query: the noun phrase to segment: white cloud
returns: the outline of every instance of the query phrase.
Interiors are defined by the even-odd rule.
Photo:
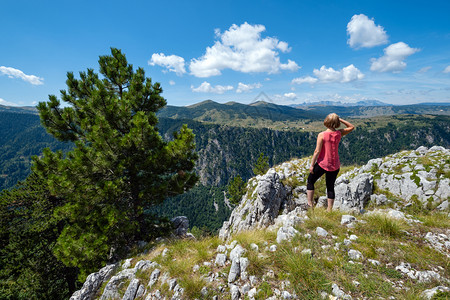
[[[383,27],[379,25],[375,25],[374,20],[369,18],[363,14],[358,15],[354,15],[351,20],[347,25],[347,33],[349,36],[347,43],[353,48],[369,48],[388,43],[388,37]]]
[[[443,71],[443,73],[450,73],[450,65],[446,67]]]
[[[234,24],[227,30],[223,33],[216,29],[216,36],[218,40],[211,47],[207,47],[206,52],[203,56],[197,59],[192,59],[189,67],[192,74],[197,77],[207,77],[220,75],[222,70],[229,69],[245,73],[259,72],[276,73],[282,70],[287,70],[296,71],[300,67],[293,61],[289,59],[287,64],[280,63],[279,52],[290,52],[288,44],[273,37],[262,38],[261,33],[265,31],[264,25],[251,25],[246,22],[239,26]]]
[[[175,55],[171,55],[165,56],[165,54],[161,53],[160,54],[154,53],[151,58],[148,62],[149,65],[153,66],[158,65],[166,68],[169,72],[174,72],[179,76],[185,73],[186,73],[185,65],[185,61],[182,57]]]
[[[317,82],[318,80],[319,79],[309,76],[303,76],[305,77],[294,78],[292,81],[292,83],[299,84],[299,85],[305,83],[313,84]]]
[[[406,43],[402,42],[398,42],[390,45],[384,49],[384,56],[377,59],[373,58],[371,60],[372,64],[370,68],[371,71],[382,72],[390,72],[397,73],[401,71],[406,68],[406,64],[404,61],[407,57],[419,51],[419,49],[409,47]]]
[[[285,93],[283,96],[289,99],[293,100],[297,98],[297,95],[295,93],[291,92],[292,93]]]
[[[346,67],[345,67],[340,70],[335,70],[332,68],[327,68],[323,66],[319,69],[314,69],[313,72],[314,74],[321,83],[327,83],[336,82],[345,83],[363,79],[365,75],[361,71],[352,64]]]
[[[235,89],[232,87],[234,86],[227,86],[217,85],[213,87],[211,84],[205,81],[200,86],[196,88],[193,86],[191,86],[191,90],[194,92],[207,93],[211,93],[222,94],[227,91]]]
[[[262,86],[262,84],[261,83],[247,84],[245,84],[240,82],[239,81],[238,86],[236,90],[236,93],[239,93],[248,92],[256,88],[261,88]]]
[[[300,66],[299,66],[293,61],[289,59],[287,64],[280,64],[280,69],[284,70],[288,70],[294,72],[301,68]]]
[[[10,102],[7,101],[1,98],[0,99],[0,105],[11,106],[18,106],[18,104]]]
[[[9,77],[10,78],[19,78],[33,85],[42,85],[44,79],[40,77],[33,75],[27,75],[23,72],[20,70],[14,68],[2,66],[0,66],[0,73]]]
[[[173,86],[174,85],[176,84],[175,81],[171,80],[169,81],[169,85]]]
[[[425,73],[431,69],[433,67],[429,66],[425,66],[427,67],[424,67],[417,71],[417,73]]]

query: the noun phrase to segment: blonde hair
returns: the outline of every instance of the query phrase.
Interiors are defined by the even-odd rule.
[[[331,113],[325,118],[324,123],[325,127],[330,128],[336,129],[336,128],[340,127],[340,121],[339,116],[335,113]]]

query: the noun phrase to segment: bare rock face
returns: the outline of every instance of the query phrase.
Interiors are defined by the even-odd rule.
[[[118,265],[116,264],[112,264],[104,267],[97,272],[93,273],[88,276],[81,289],[77,291],[71,296],[70,300],[88,300],[93,299],[98,289],[104,281],[109,280],[114,271]]]
[[[434,146],[429,149],[422,146],[413,151],[403,151],[387,157],[376,167],[376,173],[379,178],[376,183],[380,190],[384,190],[400,198],[408,200],[415,198],[424,203],[431,201],[432,205],[437,205],[450,198],[450,179],[445,177],[444,173],[448,173],[450,167],[448,163],[448,159],[450,155],[450,150],[438,146]]]
[[[174,234],[177,236],[183,237],[187,235],[187,232],[189,228],[189,221],[187,217],[185,216],[178,216],[171,219],[171,221],[174,226]]]
[[[279,213],[282,204],[286,199],[288,195],[287,190],[281,182],[279,174],[274,169],[270,169],[264,176],[257,177],[256,186],[250,187],[250,189],[241,201],[240,205],[234,209],[229,220],[225,222],[219,234],[222,239],[227,239],[231,233],[235,233],[256,228],[264,228],[272,224]]]
[[[336,196],[333,208],[342,210],[347,211],[354,209],[358,210],[362,210],[369,200],[372,193],[373,187],[373,175],[369,173],[363,173],[357,175],[350,180],[342,176],[337,179],[335,186],[335,192]]]

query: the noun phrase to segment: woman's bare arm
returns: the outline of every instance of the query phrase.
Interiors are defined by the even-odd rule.
[[[355,129],[355,126],[349,122],[345,120],[340,118],[341,119],[339,119],[341,123],[342,123],[347,127],[343,129],[340,129],[342,135],[345,135],[349,133]]]
[[[313,173],[313,169],[319,155],[321,151],[323,143],[323,133],[319,133],[318,137],[317,138],[316,148],[315,150],[311,161],[310,172]]]

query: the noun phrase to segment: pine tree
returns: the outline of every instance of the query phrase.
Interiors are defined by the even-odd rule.
[[[230,197],[229,202],[230,200],[230,203],[235,205],[239,204],[240,201],[242,197],[246,192],[246,183],[242,180],[241,176],[238,175],[232,179],[228,186],[228,193]]]
[[[165,198],[182,193],[194,186],[198,178],[193,169],[196,158],[194,135],[184,124],[171,141],[165,141],[158,132],[156,112],[166,105],[166,100],[161,96],[162,90],[159,83],[152,83],[141,67],[134,71],[120,50],[111,47],[111,55],[99,57],[100,76],[91,69],[80,73],[80,79],[76,79],[71,71],[67,75],[67,90],[61,90],[61,98],[67,106],[62,107],[56,96],[50,94],[49,101],[38,103],[41,122],[49,133],[61,141],[69,141],[75,144],[74,149],[64,155],[60,152],[53,153],[47,148],[41,158],[34,157],[33,171],[45,179],[51,192],[65,200],[65,204],[55,212],[58,217],[67,221],[55,248],[55,254],[67,265],[80,267],[83,276],[113,257],[123,255],[135,241],[148,239],[155,219],[145,213],[145,209],[162,202]]]
[[[261,175],[265,174],[268,170],[269,169],[269,165],[268,160],[270,159],[266,156],[265,156],[263,152],[261,152],[255,165],[253,169],[254,174],[257,175]]]

